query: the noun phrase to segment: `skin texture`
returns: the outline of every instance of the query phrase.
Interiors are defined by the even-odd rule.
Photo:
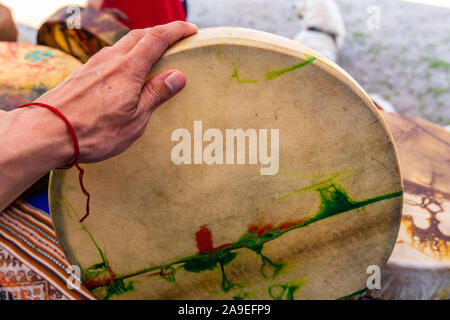
[[[153,65],[172,43],[197,32],[196,26],[183,22],[174,22],[162,26],[132,31],[113,46],[104,48],[57,86],[40,97],[36,102],[45,103],[58,108],[71,123],[77,135],[80,147],[80,155],[79,162],[97,162],[114,156],[124,151],[137,139],[142,135],[153,110],[183,89],[187,78],[178,70],[166,70],[145,81]],[[73,160],[74,152],[70,136],[64,122],[46,108],[31,107],[8,112],[0,111],[0,210],[4,209],[27,188],[53,168],[65,166]]]

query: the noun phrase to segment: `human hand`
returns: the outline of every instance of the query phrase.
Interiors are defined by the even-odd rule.
[[[80,151],[79,162],[93,162],[100,161],[121,153],[143,134],[152,111],[160,105],[183,89],[187,78],[178,70],[168,70],[156,75],[146,82],[147,77],[153,65],[170,45],[184,37],[194,34],[197,29],[194,25],[183,22],[175,22],[147,29],[133,30],[113,46],[104,48],[55,88],[42,95],[36,102],[48,104],[58,108],[68,119],[74,128],[79,141]],[[60,166],[70,163],[73,158],[73,150],[69,134],[62,121],[54,116],[54,123],[64,129],[68,137],[67,142],[72,150],[70,159],[64,159]]]

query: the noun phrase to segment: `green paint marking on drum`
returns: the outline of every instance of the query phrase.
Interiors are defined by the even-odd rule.
[[[234,301],[235,300],[245,300],[251,298],[251,293],[247,292],[243,292],[239,293],[239,294],[232,297]]]
[[[130,291],[134,290],[134,286],[133,285],[134,281],[130,281],[126,284],[122,279],[113,282],[110,284],[106,286],[106,295],[104,299],[107,300],[111,298],[112,296],[117,295],[121,295]]]
[[[224,62],[220,56],[221,54],[221,47],[219,47],[219,48],[216,52],[216,56],[218,61],[219,61],[220,64],[224,64]]]
[[[220,268],[221,272],[222,280],[221,285],[222,289],[225,293],[229,292],[232,288],[236,287],[240,287],[239,286],[228,279],[225,273],[224,267],[224,263],[221,261],[219,261]],[[232,259],[238,254],[234,253],[233,252],[234,256]]]
[[[159,276],[168,282],[175,282],[175,276],[176,272],[181,268],[174,268],[170,266],[167,268],[168,272],[165,272],[165,270],[161,270]]]
[[[94,245],[98,251],[100,255],[102,262],[89,267],[85,270],[89,273],[92,273],[92,270],[105,269],[101,272],[107,271],[106,270],[108,266],[107,260],[103,252],[90,231],[87,229],[83,223],[81,223],[81,228],[79,229],[87,233],[91,240]],[[65,207],[69,215],[71,210],[79,221],[80,218],[77,212],[66,198],[61,194],[59,196]],[[97,274],[100,272],[95,272],[93,273]]]
[[[270,297],[274,300],[294,300],[294,296],[295,292],[299,290],[303,285],[303,283],[286,283],[284,284],[277,284],[273,285],[268,288],[268,293]]]
[[[227,278],[225,271],[224,266],[229,264],[230,262],[234,260],[238,253],[229,251],[225,251],[219,255],[201,254],[197,257],[190,259],[183,264],[182,267],[185,271],[199,273],[206,270],[214,270],[219,266],[221,271],[222,279],[221,287],[224,292],[230,291],[230,290],[237,285],[233,283]]]
[[[362,170],[355,170],[343,169],[341,170],[333,173],[307,174],[301,173],[279,172],[278,175],[292,178],[311,179],[323,179],[328,178],[326,179],[332,178],[336,179],[341,176],[352,177],[350,176],[355,176],[358,174],[362,173]]]
[[[90,231],[86,227],[83,222],[81,225],[80,230],[86,232],[100,255],[102,262],[93,265],[84,270],[91,275],[95,275],[104,272],[108,269],[108,263],[106,257]],[[71,210],[79,221],[80,217],[69,201],[61,194],[59,196],[65,207],[69,217],[71,217],[70,212]]]
[[[307,59],[315,59],[315,57],[306,53],[304,53],[304,55],[306,58]]]
[[[261,257],[262,263],[261,273],[264,278],[275,278],[282,270],[285,264],[281,263],[275,263],[261,253],[264,248],[264,244],[280,237],[284,234],[293,230],[301,228],[323,219],[355,209],[361,208],[370,204],[393,198],[403,195],[403,191],[400,191],[360,201],[354,201],[337,181],[338,173],[329,178],[310,186],[302,188],[276,200],[281,201],[304,192],[317,192],[320,198],[320,204],[316,213],[313,217],[299,222],[295,224],[283,224],[261,234],[254,232],[248,232],[244,234],[235,242],[225,247],[212,252],[197,254],[176,260],[165,265],[159,265],[141,269],[135,272],[122,276],[121,279],[130,277],[146,273],[157,270],[163,270],[179,264],[185,271],[197,273],[208,270],[212,271],[219,267],[222,275],[222,291],[227,292],[236,287],[241,287],[240,285],[231,282],[226,275],[224,266],[229,264],[236,258],[237,254],[236,250],[246,248],[253,251]],[[293,287],[287,291],[287,298],[291,297],[297,289]],[[267,267],[273,268],[271,276],[267,274]],[[172,281],[177,281],[174,276]]]
[[[380,201],[401,196],[403,191],[396,192],[360,201],[352,200],[342,186],[336,181],[340,174],[335,174],[328,179],[300,189],[280,198],[276,202],[282,201],[305,192],[315,192],[319,194],[320,202],[317,213],[311,218],[292,224],[286,223],[260,234],[256,232],[248,232],[242,235],[236,242],[212,252],[201,253],[191,256],[176,260],[168,264],[150,267],[123,276],[119,276],[113,273],[109,266],[106,258],[93,236],[82,223],[82,230],[86,231],[99,252],[103,262],[87,268],[87,274],[94,277],[90,279],[95,281],[88,287],[92,289],[102,287],[110,288],[109,294],[121,294],[132,289],[132,285],[118,284],[113,284],[126,278],[156,270],[161,270],[161,277],[172,282],[176,282],[175,271],[171,273],[170,278],[164,277],[164,270],[170,269],[177,270],[181,268],[188,272],[198,273],[208,270],[212,271],[219,268],[222,276],[221,286],[224,293],[241,286],[229,280],[225,272],[225,266],[229,264],[236,258],[238,249],[245,248],[253,251],[262,258],[261,274],[265,278],[275,278],[282,270],[285,264],[281,263],[275,263],[263,254],[264,244],[275,239],[292,230],[297,229],[326,218]],[[298,288],[294,286],[285,288],[286,298],[290,299]],[[108,270],[109,277],[99,282],[94,278]],[[62,200],[66,207],[71,209],[78,218],[77,213],[67,200],[61,195]],[[269,276],[266,268],[272,268]],[[174,265],[181,265],[178,269],[174,269]]]
[[[289,72],[293,71],[297,69],[305,66],[311,63],[316,60],[316,57],[310,57],[304,61],[286,68],[281,69],[268,72],[266,75],[266,80],[273,80],[286,73]]]
[[[65,210],[64,210],[69,218],[71,221],[72,219],[72,215],[71,217],[70,211],[66,203],[64,201],[62,205],[61,202],[59,200],[55,199],[54,199],[55,204],[61,207],[64,206]]]
[[[402,191],[396,192],[377,197],[371,198],[361,201],[354,201],[350,198],[345,190],[338,184],[332,184],[317,189],[321,199],[321,203],[319,207],[319,213],[314,217],[308,221],[308,224],[326,218],[348,211],[366,206],[373,203],[404,195]]]
[[[101,249],[97,243],[91,232],[82,224],[82,225],[81,229],[86,232],[89,236],[92,242],[98,251],[100,255],[102,262],[100,263],[95,264],[89,267],[85,270],[88,276],[94,276],[107,271],[109,267],[106,257]]]
[[[363,289],[357,291],[345,296],[339,298],[336,300],[345,300],[355,298],[361,296],[366,290],[367,292],[367,288],[363,288]]]
[[[271,279],[276,278],[276,277],[282,270],[285,266],[287,264],[283,263],[276,263],[274,262],[266,256],[262,254],[263,246],[264,245],[258,245],[256,246],[251,246],[247,248],[251,250],[261,257],[262,262],[261,269],[261,273],[263,277],[267,279]],[[272,274],[268,275],[268,273],[268,268]]]
[[[256,83],[259,81],[255,79],[249,80],[244,80],[240,79],[239,73],[237,69],[236,65],[233,61],[231,64],[233,65],[233,74],[230,76],[233,78],[235,78],[237,82],[241,84],[252,83]]]
[[[80,230],[86,232],[99,253],[102,262],[90,266],[86,268],[80,266],[83,272],[83,281],[86,287],[91,290],[95,288],[102,287],[106,288],[106,293],[105,300],[106,300],[115,295],[120,295],[133,290],[133,280],[125,284],[122,276],[118,275],[112,270],[104,253],[95,239],[93,235],[82,222]],[[71,218],[70,211],[75,215],[79,222],[80,217],[69,201],[61,194],[58,195],[61,200],[67,213]],[[60,205],[59,200],[58,202],[55,197],[55,201]]]

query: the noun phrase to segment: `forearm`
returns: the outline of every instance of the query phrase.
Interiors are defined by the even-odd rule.
[[[36,107],[31,107],[8,112],[0,112],[0,210],[3,210],[23,192],[40,178],[54,168],[66,165],[73,158],[74,152],[70,136],[63,121],[47,109]]]
[[[186,78],[180,71],[168,70],[161,72],[147,80],[153,65],[168,47],[180,39],[189,36],[198,30],[194,25],[181,22],[174,22],[169,24],[146,29],[134,30],[124,37],[113,46],[104,48],[57,86],[39,97],[38,101],[56,107],[71,123],[76,133],[80,151],[78,160],[82,163],[87,162],[98,162],[112,157],[124,151],[144,133],[150,114],[164,102],[182,90],[186,82]],[[38,179],[55,167],[62,167],[74,160],[75,152],[71,137],[63,120],[47,109],[40,107],[28,107],[8,112],[0,112],[0,210],[4,209]]]

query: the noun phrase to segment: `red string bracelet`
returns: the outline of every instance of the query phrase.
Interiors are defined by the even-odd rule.
[[[78,162],[79,158],[79,146],[77,137],[75,131],[70,123],[66,117],[56,108],[46,104],[42,103],[35,102],[33,103],[29,103],[21,105],[15,108],[21,108],[35,106],[39,106],[47,109],[51,111],[64,121],[71,136],[74,148],[75,154],[73,162],[67,166],[62,168],[57,169],[68,169],[74,166],[79,170],[79,181],[82,191],[87,197],[86,208],[86,212],[84,216],[80,219],[80,223],[84,221],[89,215],[89,208],[90,196],[89,192],[85,188],[83,182],[84,170],[80,167]]]

